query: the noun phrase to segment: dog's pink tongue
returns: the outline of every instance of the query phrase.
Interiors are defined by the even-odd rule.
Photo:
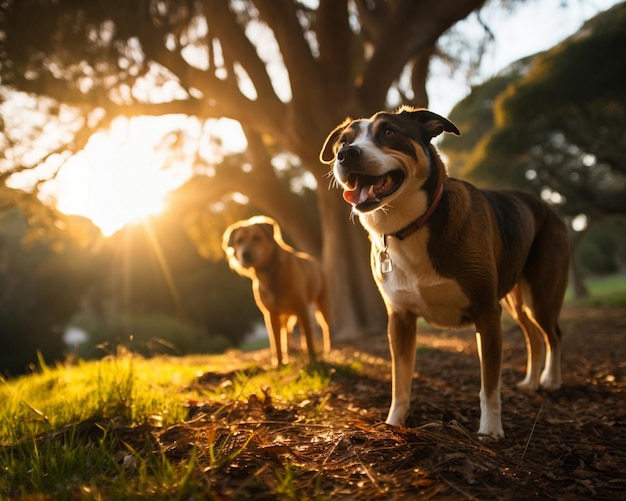
[[[369,199],[369,193],[371,186],[368,185],[364,186],[358,186],[352,190],[344,190],[343,195],[344,200],[352,204],[357,205],[366,201]]]

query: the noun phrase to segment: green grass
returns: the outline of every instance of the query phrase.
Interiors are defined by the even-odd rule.
[[[566,294],[566,304],[572,304],[576,306],[626,306],[626,275],[619,274],[605,277],[599,277],[588,279],[585,283],[589,291],[589,297],[582,299],[575,299],[570,286]]]
[[[169,492],[174,474],[174,469],[184,472],[185,464],[173,466],[161,459],[142,461],[132,482],[127,478],[125,465],[136,454],[129,445],[121,456],[118,441],[101,423],[112,422],[131,425],[146,424],[168,425],[184,419],[186,410],[182,403],[195,395],[187,386],[207,365],[174,358],[146,360],[128,353],[94,362],[79,361],[76,365],[61,365],[50,367],[40,360],[40,371],[29,376],[0,381],[0,496],[25,496],[32,493],[41,493],[55,499],[75,498],[80,492],[80,497],[90,498],[102,495],[102,485],[108,491],[146,493],[153,488],[154,479],[159,478],[159,490]],[[81,425],[91,420],[95,423],[87,431],[95,436],[91,438],[82,437]]]
[[[53,430],[63,425],[95,417],[121,419],[128,423],[160,422],[167,424],[179,421],[185,415],[180,401],[192,395],[185,388],[193,378],[200,374],[206,365],[183,364],[180,358],[163,358],[158,362],[153,359],[149,360],[128,354],[119,356],[112,356],[96,362],[79,361],[76,365],[61,365],[50,367],[40,360],[40,371],[31,375],[7,381],[3,379],[0,388],[0,442],[13,442],[23,437]]]
[[[196,449],[187,450],[184,458],[172,458],[158,447],[149,434],[131,433],[132,441],[120,435],[119,430],[163,429],[186,420],[190,405],[204,401],[213,401],[228,406],[238,401],[247,401],[256,395],[257,400],[292,405],[328,388],[329,376],[322,368],[287,369],[262,371],[252,368],[252,359],[232,354],[214,356],[142,358],[131,353],[123,353],[97,361],[80,361],[71,365],[60,364],[52,368],[40,360],[40,370],[30,375],[8,380],[0,378],[0,499],[42,494],[43,499],[126,499],[139,498],[162,499],[188,499],[195,494],[207,492],[204,476],[198,474]],[[245,449],[248,441],[234,443],[234,431],[213,442],[202,458],[204,470],[223,468]],[[205,372],[225,373],[225,383],[210,390],[194,382]],[[276,476],[285,484],[290,469],[287,464],[284,471],[277,471]]]

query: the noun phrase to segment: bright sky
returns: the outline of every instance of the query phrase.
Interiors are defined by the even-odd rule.
[[[116,121],[110,132],[96,134],[90,141],[86,150],[69,163],[55,180],[46,184],[45,191],[56,195],[59,210],[68,214],[79,214],[90,218],[106,235],[110,235],[126,224],[163,210],[164,198],[168,191],[181,185],[192,173],[166,160],[158,146],[172,125],[185,128],[200,137],[203,131],[193,129],[201,126],[189,119],[179,117],[169,121],[140,118]],[[495,34],[495,41],[483,60],[480,80],[487,79],[517,59],[550,48],[579,29],[585,20],[615,4],[618,0],[576,0],[543,2],[539,0],[529,0],[510,16],[499,9],[483,13],[482,18]],[[431,110],[445,116],[457,102],[469,93],[471,84],[481,83],[461,81],[457,75],[453,81],[442,69],[435,69],[428,86]],[[218,122],[212,133],[219,135],[227,147],[237,150],[242,146],[237,141],[238,126],[227,120]],[[462,28],[470,33],[480,33],[481,29],[475,17],[463,22]],[[564,2],[568,8],[560,7]]]
[[[513,62],[529,55],[551,48],[578,30],[586,20],[620,2],[621,0],[530,0],[517,7],[512,14],[507,14],[501,7],[483,12],[480,16],[494,34],[495,40],[482,61],[479,81],[471,82],[459,81],[458,76],[453,82],[442,68],[436,69],[428,85],[429,101],[429,108],[442,115],[448,114],[452,107],[470,92],[470,83],[476,85],[493,76]],[[481,33],[482,29],[474,16],[458,25],[467,33]]]

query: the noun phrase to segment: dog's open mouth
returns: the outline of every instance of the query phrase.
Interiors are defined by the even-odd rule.
[[[352,204],[359,210],[368,210],[379,204],[383,198],[392,194],[400,187],[405,177],[403,171],[399,170],[394,170],[383,175],[375,176],[356,173],[350,174],[344,183],[344,189],[343,196],[346,201]]]

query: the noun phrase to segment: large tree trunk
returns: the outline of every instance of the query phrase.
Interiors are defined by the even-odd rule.
[[[334,341],[363,339],[367,334],[384,334],[387,320],[384,304],[373,279],[369,264],[369,243],[366,232],[357,219],[351,216],[349,206],[342,198],[339,190],[328,190],[322,187],[318,190],[322,225],[323,241],[323,260],[330,293]]]

